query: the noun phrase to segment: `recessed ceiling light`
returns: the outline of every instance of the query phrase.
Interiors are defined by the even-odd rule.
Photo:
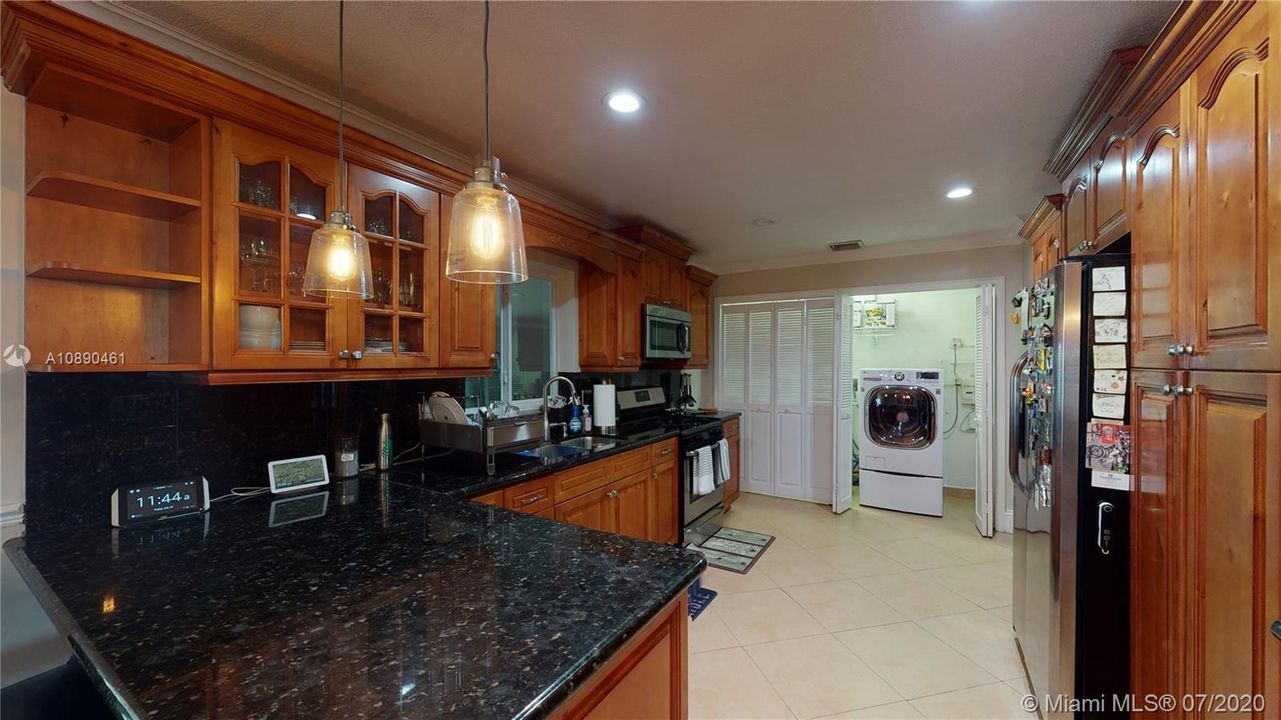
[[[751,224],[757,227],[766,227],[774,225],[780,221],[776,218],[768,217],[762,217],[751,220]]]
[[[950,199],[957,199],[967,197],[973,193],[973,188],[966,186],[960,186],[952,189],[946,193],[946,197]]]
[[[626,114],[637,112],[645,105],[645,99],[638,94],[627,90],[617,90],[609,93],[603,98],[603,103],[610,109],[616,112]]]

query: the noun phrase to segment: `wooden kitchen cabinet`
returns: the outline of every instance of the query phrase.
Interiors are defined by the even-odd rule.
[[[1061,209],[1064,197],[1060,194],[1053,194],[1042,198],[1029,216],[1018,234],[1028,241],[1032,251],[1031,279],[1036,280],[1054,267],[1063,256],[1062,232],[1063,228]]]
[[[337,159],[280,140],[218,118],[213,122],[214,272],[213,313],[213,368],[233,370],[339,370],[349,368],[350,343],[347,334],[348,310],[345,300],[303,296],[302,282],[312,235],[337,203]]]
[[[650,514],[651,470],[642,470],[610,485],[607,497],[612,501],[615,527],[614,532],[639,539],[653,539],[651,533]]]
[[[1062,210],[1063,226],[1063,239],[1067,255],[1078,255],[1090,252],[1093,248],[1094,236],[1089,205],[1091,194],[1089,181],[1092,170],[1087,157],[1081,163],[1065,184],[1063,193],[1064,197]]]
[[[641,362],[641,262],[630,258],[618,257],[616,273],[610,273],[589,262],[581,262],[578,274],[578,288],[580,369],[584,371],[628,372],[638,370]]]
[[[690,265],[687,269],[687,299],[685,305],[687,310],[691,315],[691,355],[685,364],[685,368],[707,368],[710,362],[712,331],[712,315],[711,286],[716,277],[711,273]]]
[[[673,307],[685,307],[687,299],[686,282],[686,263],[692,252],[684,243],[650,226],[634,226],[614,230],[615,234],[644,246],[641,274],[641,286],[643,302]]]
[[[676,544],[681,538],[681,527],[680,514],[682,498],[679,483],[679,465],[673,459],[655,467],[649,471],[650,475],[648,493],[650,505],[649,511],[651,524],[648,537],[654,541],[669,544]]]
[[[681,307],[685,307],[686,299],[686,268],[684,260],[667,255],[664,259],[664,273],[662,287],[662,304]]]
[[[497,325],[496,286],[457,282],[443,277],[448,249],[453,197],[440,196],[440,273],[439,341],[440,365],[450,368],[493,368],[496,359],[497,345]]]
[[[361,368],[418,368],[435,366],[438,349],[437,329],[440,285],[442,278],[439,238],[439,194],[426,188],[358,166],[349,166],[347,206],[355,224],[369,242],[374,285],[372,298],[349,300],[348,339],[351,348],[361,350],[361,358],[354,365]]]
[[[1090,153],[1094,158],[1090,176],[1093,193],[1093,199],[1089,208],[1091,216],[1090,237],[1086,239],[1097,243],[1091,249],[1103,248],[1129,232],[1127,195],[1129,190],[1127,183],[1126,136],[1123,131],[1124,119],[1116,119],[1101,135],[1099,144]]]
[[[587,492],[572,499],[555,505],[555,519],[588,528],[609,532],[617,532],[617,516],[612,497],[608,494],[614,491],[611,486],[607,486]]]
[[[1172,96],[1135,134],[1130,143],[1130,162],[1132,183],[1131,234],[1132,263],[1131,322],[1134,365],[1146,368],[1177,368],[1179,356],[1170,352],[1185,332],[1186,321],[1184,314],[1191,296],[1185,281],[1184,263],[1187,255],[1186,216],[1183,207],[1186,177],[1182,108],[1187,93],[1181,92]]]
[[[617,312],[617,367],[627,369],[639,369],[642,357],[641,317],[643,301],[642,286],[642,262],[637,259],[620,257],[616,292]]]
[[[1201,369],[1281,371],[1281,76],[1275,68],[1281,9],[1272,3],[1261,3],[1253,7],[1199,65],[1188,82],[1191,103],[1187,152],[1190,194],[1190,324],[1182,342],[1193,346],[1189,367]]]
[[[740,420],[737,418],[724,423],[724,434],[727,442],[730,459],[730,472],[724,486],[724,509],[728,512],[732,503],[739,497],[741,484],[741,457],[742,451],[740,429]]]

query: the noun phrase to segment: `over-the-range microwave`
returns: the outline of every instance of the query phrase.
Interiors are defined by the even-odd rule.
[[[643,357],[647,360],[689,359],[691,339],[691,315],[685,311],[661,305],[647,304],[643,306],[643,329],[644,346]]]

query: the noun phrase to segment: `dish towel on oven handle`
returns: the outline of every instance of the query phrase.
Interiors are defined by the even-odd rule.
[[[708,446],[696,449],[693,461],[693,471],[694,495],[701,496],[713,492],[716,486],[712,447]]]
[[[723,485],[728,479],[731,468],[728,441],[722,437],[719,441],[716,447],[717,455],[715,485],[719,486]]]

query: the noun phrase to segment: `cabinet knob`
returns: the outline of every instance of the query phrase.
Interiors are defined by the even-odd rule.
[[[1168,384],[1163,384],[1161,387],[1161,393],[1166,396],[1172,395],[1175,391],[1175,386]]]
[[[1195,388],[1181,385],[1177,385],[1174,390],[1176,395],[1184,395],[1182,396],[1193,395],[1195,392]]]
[[[492,360],[497,360],[498,356],[498,352],[495,352],[490,354],[489,358]]]
[[[351,355],[349,350],[345,349],[339,351],[338,356],[339,359],[349,359]]]
[[[357,351],[353,351],[351,355],[354,360],[361,360],[363,356],[363,352],[359,350],[355,350]]]
[[[652,470],[651,475],[651,479],[652,479],[656,480],[658,476],[657,472]]]
[[[619,493],[618,491],[612,491],[607,494],[607,497],[611,498],[615,498],[618,497]]]
[[[617,358],[618,362],[624,362],[624,356],[620,355]]]
[[[1180,346],[1180,350],[1182,354],[1190,356],[1194,354],[1194,346],[1191,344],[1185,344]]]
[[[1182,350],[1181,351],[1182,345],[1177,344],[1168,346],[1166,351],[1167,355],[1172,356],[1177,356],[1181,354]]]

